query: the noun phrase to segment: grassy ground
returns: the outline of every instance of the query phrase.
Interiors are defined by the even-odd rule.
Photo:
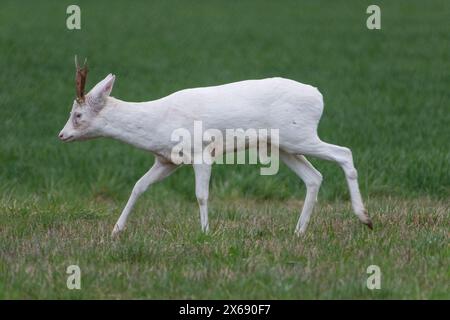
[[[290,1],[276,2],[247,0],[237,2],[203,1],[135,1],[131,2],[81,1],[82,31],[70,31],[65,28],[66,7],[74,1],[2,1],[0,13],[0,219],[0,298],[433,298],[449,298],[448,240],[450,179],[449,124],[450,50],[448,41],[450,6],[447,1],[379,1],[382,11],[382,31],[369,31],[365,26],[367,1]],[[302,184],[284,165],[277,176],[260,176],[256,166],[214,166],[210,210],[212,234],[200,234],[198,213],[193,193],[193,170],[185,167],[143,196],[121,241],[111,241],[108,236],[136,180],[152,165],[151,155],[111,140],[63,145],[55,137],[65,123],[74,94],[73,53],[90,57],[89,87],[112,71],[117,75],[113,96],[134,101],[154,99],[183,88],[274,76],[287,77],[319,87],[325,98],[325,111],[318,131],[323,140],[352,148],[359,173],[361,189],[376,227],[373,233],[365,229],[351,213],[343,174],[333,163],[313,161],[325,178],[307,236],[299,239],[292,235],[305,192]],[[82,271],[82,290],[67,290],[65,269],[69,264],[78,264]],[[369,264],[379,265],[382,273],[382,290],[370,291],[365,286]]]
[[[372,232],[358,224],[348,206],[334,203],[320,206],[311,224],[308,235],[300,239],[292,234],[301,202],[294,200],[284,202],[236,200],[232,202],[217,200],[211,202],[211,234],[205,235],[199,231],[197,207],[193,202],[164,201],[164,206],[156,198],[142,201],[141,208],[133,217],[124,235],[117,242],[110,239],[112,218],[110,213],[120,208],[114,202],[94,200],[77,204],[61,201],[42,204],[37,198],[19,204],[13,200],[2,209],[6,223],[2,228],[3,262],[1,268],[1,292],[3,298],[238,298],[288,299],[334,298],[448,298],[448,255],[443,248],[447,245],[448,209],[444,203],[423,199],[408,201],[393,199],[369,201],[369,205],[376,213],[376,231]],[[66,288],[66,267],[73,264],[79,265],[82,271],[82,289],[71,291]],[[366,268],[373,264],[378,265],[382,272],[381,290],[371,291],[366,288]]]

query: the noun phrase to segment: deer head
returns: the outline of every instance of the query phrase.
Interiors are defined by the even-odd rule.
[[[110,74],[104,79],[95,85],[87,95],[84,94],[86,81],[88,70],[86,60],[82,68],[79,67],[76,55],[75,57],[76,75],[75,79],[76,91],[76,95],[68,121],[60,133],[59,138],[65,142],[69,142],[79,140],[85,140],[91,138],[95,138],[99,128],[101,125],[101,117],[98,116],[107,103],[107,99],[111,93],[115,79],[114,75]]]

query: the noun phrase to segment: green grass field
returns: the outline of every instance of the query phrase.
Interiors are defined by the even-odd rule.
[[[450,183],[450,44],[450,3],[446,1],[378,1],[382,14],[382,30],[366,29],[366,8],[373,1],[94,1],[76,1],[82,9],[82,30],[66,30],[66,8],[71,1],[2,1],[0,8],[0,298],[121,298],[237,298],[302,299],[377,298],[450,299],[449,239]],[[122,237],[114,242],[109,235],[136,181],[154,162],[151,155],[118,142],[101,140],[62,145],[56,136],[66,121],[75,94],[73,57],[75,53],[90,60],[89,88],[111,71],[117,75],[113,95],[124,100],[141,101],[155,99],[184,88],[217,84],[253,78],[281,76],[317,86],[324,95],[325,109],[319,130],[322,140],[352,148],[359,175],[360,187],[375,228],[372,232],[363,226],[351,212],[344,175],[336,164],[310,159],[325,177],[307,234],[299,239],[293,233],[305,193],[303,183],[283,165],[277,176],[260,176],[258,166],[214,166],[210,196],[210,235],[201,234],[192,167],[183,167],[162,183],[154,186],[141,198]],[[67,290],[66,267],[75,264],[81,266],[82,290]],[[382,272],[381,290],[366,289],[367,266],[377,264]]]

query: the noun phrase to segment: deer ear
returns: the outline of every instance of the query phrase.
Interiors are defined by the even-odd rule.
[[[115,75],[109,74],[106,78],[99,82],[88,94],[88,98],[92,101],[98,101],[104,99],[109,96],[112,90],[114,83],[115,79]]]
[[[103,96],[109,96],[113,88],[113,87],[115,80],[115,75],[111,74],[109,74],[102,82],[104,81],[102,88],[101,87]]]

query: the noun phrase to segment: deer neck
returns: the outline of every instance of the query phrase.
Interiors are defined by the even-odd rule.
[[[135,146],[139,148],[151,151],[155,146],[155,131],[162,119],[159,113],[158,104],[152,101],[138,103],[121,101],[110,96],[104,108],[99,114],[99,124],[98,135],[115,139]]]

